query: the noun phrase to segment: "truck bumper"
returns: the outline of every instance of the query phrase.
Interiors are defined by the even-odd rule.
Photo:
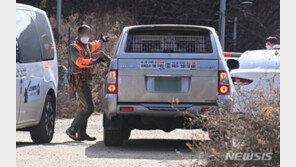
[[[116,115],[133,115],[166,116],[173,116],[171,117],[181,116],[185,114],[202,114],[204,109],[211,109],[213,113],[214,112],[220,109],[222,109],[225,111],[231,112],[232,110],[232,105],[233,101],[230,95],[222,95],[218,96],[218,99],[217,104],[180,104],[176,105],[151,103],[148,104],[144,103],[118,103],[117,100],[117,94],[105,94],[104,98],[103,99],[103,106],[106,116],[110,118]],[[132,107],[134,111],[120,111],[121,106],[122,107]]]

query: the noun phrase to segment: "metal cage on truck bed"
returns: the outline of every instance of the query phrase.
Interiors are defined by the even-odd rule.
[[[158,53],[211,53],[212,51],[211,43],[210,39],[209,32],[203,31],[190,30],[182,31],[177,29],[167,30],[152,29],[154,30],[135,30],[130,32],[127,41],[126,52],[135,52]]]

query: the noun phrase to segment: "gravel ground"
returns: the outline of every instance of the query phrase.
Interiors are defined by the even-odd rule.
[[[73,141],[64,133],[66,129],[71,123],[72,119],[60,119],[56,120],[56,125],[54,137],[50,144],[33,144],[30,138],[29,132],[16,132],[16,161],[17,165],[22,167],[27,166],[64,166],[62,167],[71,166],[105,166],[109,167],[132,166],[179,166],[181,165],[188,166],[190,162],[195,160],[198,156],[189,150],[185,144],[191,140],[193,135],[197,135],[201,138],[197,140],[208,139],[207,133],[200,130],[175,130],[169,133],[164,132],[160,130],[153,130],[147,131],[133,130],[130,139],[124,142],[124,145],[119,147],[106,147],[103,142],[102,114],[90,116],[88,126],[88,135],[97,137],[97,141],[87,141],[79,142]]]

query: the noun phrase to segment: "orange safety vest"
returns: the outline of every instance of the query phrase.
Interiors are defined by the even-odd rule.
[[[76,42],[75,42],[74,46],[79,52],[82,56],[82,57],[77,59],[75,63],[76,63],[77,66],[81,68],[91,68],[93,67],[92,63],[92,59],[86,55],[86,51]],[[93,41],[91,44],[91,53],[92,53],[97,50],[100,46],[101,45],[100,41]],[[88,45],[87,46],[88,48]]]
[[[101,45],[100,41],[93,41],[91,44],[91,53],[92,53],[98,49]],[[86,55],[84,54],[85,52],[83,48],[76,42],[75,41],[74,47],[84,56]]]
[[[86,69],[88,68],[92,68],[93,67],[92,60],[89,56],[87,56],[86,52],[75,40],[74,45],[74,46],[82,56],[76,60],[75,64],[79,67],[82,68],[82,71],[80,71],[72,74],[79,74],[86,73]],[[91,44],[91,53],[92,53],[97,50],[100,46],[101,45],[100,41],[93,41]]]

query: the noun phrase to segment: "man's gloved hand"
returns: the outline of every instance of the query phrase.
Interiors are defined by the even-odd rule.
[[[109,37],[102,34],[100,36],[100,40],[102,40],[104,42],[108,42],[110,40]]]
[[[112,59],[109,55],[105,55],[104,58],[104,60],[103,60],[107,65],[108,68],[110,64]]]
[[[104,55],[104,57],[100,57],[96,59],[93,59],[93,63],[94,65],[99,63],[102,62],[106,63],[108,68],[110,64],[112,59],[109,55]]]
[[[93,65],[98,64],[103,61],[103,58],[96,58],[98,59],[93,59],[93,64],[95,64]]]

